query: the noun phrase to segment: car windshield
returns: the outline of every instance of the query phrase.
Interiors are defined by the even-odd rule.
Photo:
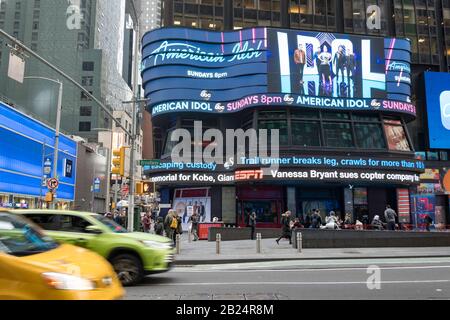
[[[0,252],[19,257],[27,256],[42,253],[57,248],[58,244],[51,239],[43,234],[40,229],[27,220],[21,217],[3,213],[0,213]]]
[[[128,231],[124,228],[112,220],[108,218],[101,215],[96,215],[93,217],[104,225],[108,227],[109,229],[115,233],[128,233]]]

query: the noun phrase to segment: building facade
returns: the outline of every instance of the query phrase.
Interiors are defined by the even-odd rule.
[[[46,59],[64,71],[83,86],[111,110],[123,110],[122,101],[132,100],[132,62],[137,51],[135,47],[135,33],[129,30],[134,26],[128,22],[137,17],[130,15],[131,10],[126,0],[82,0],[59,1],[55,0],[41,0],[31,1],[10,0],[0,2],[0,27]],[[111,128],[112,122],[97,104],[70,83],[62,79],[64,84],[62,130],[84,138],[90,142],[98,142],[98,132],[91,129],[100,128]],[[47,123],[55,123],[58,87],[50,82],[26,78],[22,84],[5,77],[0,83],[0,94],[13,104],[24,109]],[[54,79],[61,78],[43,64],[31,58],[26,58],[25,76],[38,76]],[[3,42],[0,51],[0,74],[7,74],[9,58],[9,50]]]
[[[48,206],[45,197],[49,190],[45,178],[50,178],[53,171],[54,147],[54,129],[15,109],[10,106],[0,102],[0,158],[0,208],[39,208]],[[58,162],[56,170],[59,181],[59,185],[56,191],[57,207],[63,209],[71,209],[75,201],[77,168],[77,142],[63,134],[60,138],[58,154]]]
[[[430,147],[425,96],[424,71],[448,72],[448,34],[450,7],[449,1],[163,1],[163,29],[148,33],[143,40],[143,80],[146,97],[150,98],[155,153],[164,163],[159,166],[148,167],[146,172],[159,186],[163,203],[170,203],[181,211],[191,202],[206,203],[211,217],[216,216],[231,224],[244,226],[249,212],[256,210],[260,226],[278,226],[282,211],[291,210],[301,218],[317,207],[325,214],[330,211],[352,215],[352,220],[368,220],[383,213],[386,204],[393,206],[400,214],[400,222],[406,225],[419,225],[425,211],[434,214],[440,210],[439,223],[447,224],[449,210],[448,197],[444,189],[433,188],[430,202],[423,197],[424,182],[430,184],[430,169],[441,187],[449,166],[447,147]],[[280,154],[276,157],[241,157],[244,163],[204,164],[181,165],[170,158],[175,143],[170,141],[170,134],[176,129],[186,129],[194,135],[195,121],[202,121],[202,132],[214,128],[224,133],[228,129],[278,129],[280,134]],[[277,171],[261,173],[262,168],[275,163],[279,165]],[[183,51],[183,44],[193,45],[191,54],[175,54]],[[215,140],[207,136],[200,138],[205,147]],[[339,50],[346,57],[339,68]],[[304,58],[297,56],[296,49],[304,51]],[[166,77],[177,77],[182,86]],[[197,28],[209,30],[212,33],[196,32]]]

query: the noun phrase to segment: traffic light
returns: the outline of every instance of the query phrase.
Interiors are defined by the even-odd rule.
[[[45,197],[45,201],[49,203],[52,202],[54,197],[52,192],[47,192]]]
[[[123,147],[119,150],[114,150],[113,153],[113,159],[112,164],[113,162],[113,167],[111,173],[117,175],[124,176],[125,174],[125,151],[126,149],[127,148]]]
[[[144,195],[144,186],[143,182],[137,182],[136,185],[136,191],[135,189],[136,194],[142,195],[143,193]]]

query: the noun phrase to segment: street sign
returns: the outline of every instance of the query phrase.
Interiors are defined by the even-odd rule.
[[[140,164],[141,166],[145,166],[160,165],[161,164],[161,160],[155,159],[151,159],[153,160],[140,160]]]
[[[59,181],[55,178],[51,178],[53,179],[48,179],[47,182],[47,186],[50,190],[54,190],[58,188],[59,186]]]
[[[101,180],[98,178],[97,177],[94,181],[94,183],[93,192],[98,193],[99,193],[101,188],[100,189]]]
[[[25,67],[25,62],[24,58],[17,55],[13,52],[10,52],[10,56],[8,70],[8,77],[20,83],[23,83],[24,79]]]
[[[44,175],[49,175],[51,173],[51,169],[52,163],[51,159],[47,158],[44,163]]]

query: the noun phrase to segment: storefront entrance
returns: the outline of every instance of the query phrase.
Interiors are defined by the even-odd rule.
[[[320,213],[323,220],[324,221],[329,212],[334,211],[339,216],[343,215],[342,214],[343,192],[343,188],[310,188],[297,188],[297,208],[298,216],[303,216],[304,219],[307,214],[311,214],[316,209],[320,210]]]
[[[276,228],[280,227],[281,214],[283,210],[283,187],[277,187],[267,186],[251,187],[243,186],[237,188],[237,195],[238,199],[237,204],[237,224],[241,227],[246,227],[248,224],[248,218],[251,213],[255,211],[257,218],[257,227],[268,228]]]

